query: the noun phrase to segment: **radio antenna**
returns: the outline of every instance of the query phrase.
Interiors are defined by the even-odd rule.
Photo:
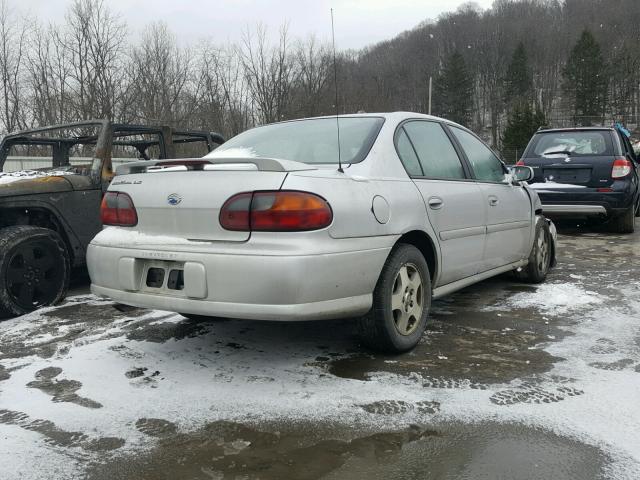
[[[338,160],[339,166],[338,170],[340,173],[344,173],[341,162],[340,134],[339,121],[338,89],[336,55],[335,40],[334,17],[333,12],[333,8],[331,8],[331,18],[332,36],[333,58],[334,75],[335,97],[336,120],[337,132],[338,154]]]

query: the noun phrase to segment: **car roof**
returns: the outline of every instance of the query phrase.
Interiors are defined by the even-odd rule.
[[[540,129],[535,133],[563,132],[580,131],[611,131],[616,130],[612,127],[594,126],[587,126],[583,127],[574,127],[552,128],[546,128]]]
[[[337,118],[352,118],[359,117],[364,118],[368,117],[377,118],[382,118],[397,123],[410,119],[426,119],[441,122],[467,130],[467,128],[444,118],[426,114],[406,111],[396,111],[392,112],[373,112],[346,114],[338,114]],[[336,115],[323,115],[325,116],[307,117],[297,118],[275,123],[285,123],[305,120],[335,118]],[[258,128],[265,125],[255,126],[254,128]]]

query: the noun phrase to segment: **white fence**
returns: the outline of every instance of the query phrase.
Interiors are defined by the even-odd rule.
[[[32,170],[44,168],[51,168],[53,164],[52,159],[44,157],[13,156],[9,156],[5,162],[2,171],[7,172],[12,172],[26,170]],[[75,157],[70,159],[69,163],[74,166],[91,164],[94,159],[90,157]],[[135,158],[113,158],[112,162],[114,170],[118,166],[127,163],[140,160]]]

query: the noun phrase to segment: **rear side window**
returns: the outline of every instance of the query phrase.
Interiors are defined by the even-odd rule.
[[[451,129],[464,151],[471,165],[477,180],[488,182],[504,183],[505,179],[505,174],[503,164],[497,157],[489,147],[473,135],[468,132],[452,126]]]
[[[412,121],[404,124],[403,127],[411,142],[419,159],[425,177],[431,178],[448,179],[465,179],[465,173],[461,162],[449,138],[440,124],[436,122],[422,121]]]
[[[546,132],[535,134],[525,155],[527,158],[537,158],[556,155],[587,156],[608,156],[613,155],[613,143],[609,131],[592,131],[579,130],[575,131],[568,131]]]
[[[419,162],[419,160],[414,150],[404,129],[401,129],[397,139],[397,152],[409,176],[423,176],[423,172]]]

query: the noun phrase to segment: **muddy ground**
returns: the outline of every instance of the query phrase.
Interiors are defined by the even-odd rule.
[[[216,319],[197,323],[172,313],[138,309],[116,310],[111,302],[90,296],[81,284],[65,304],[0,323],[0,479],[63,478],[114,479],[347,479],[640,478],[640,234],[621,236],[566,225],[561,228],[559,263],[544,285],[532,287],[500,277],[468,288],[434,304],[429,328],[417,350],[402,356],[382,356],[364,350],[359,344],[351,321],[284,323]]]

